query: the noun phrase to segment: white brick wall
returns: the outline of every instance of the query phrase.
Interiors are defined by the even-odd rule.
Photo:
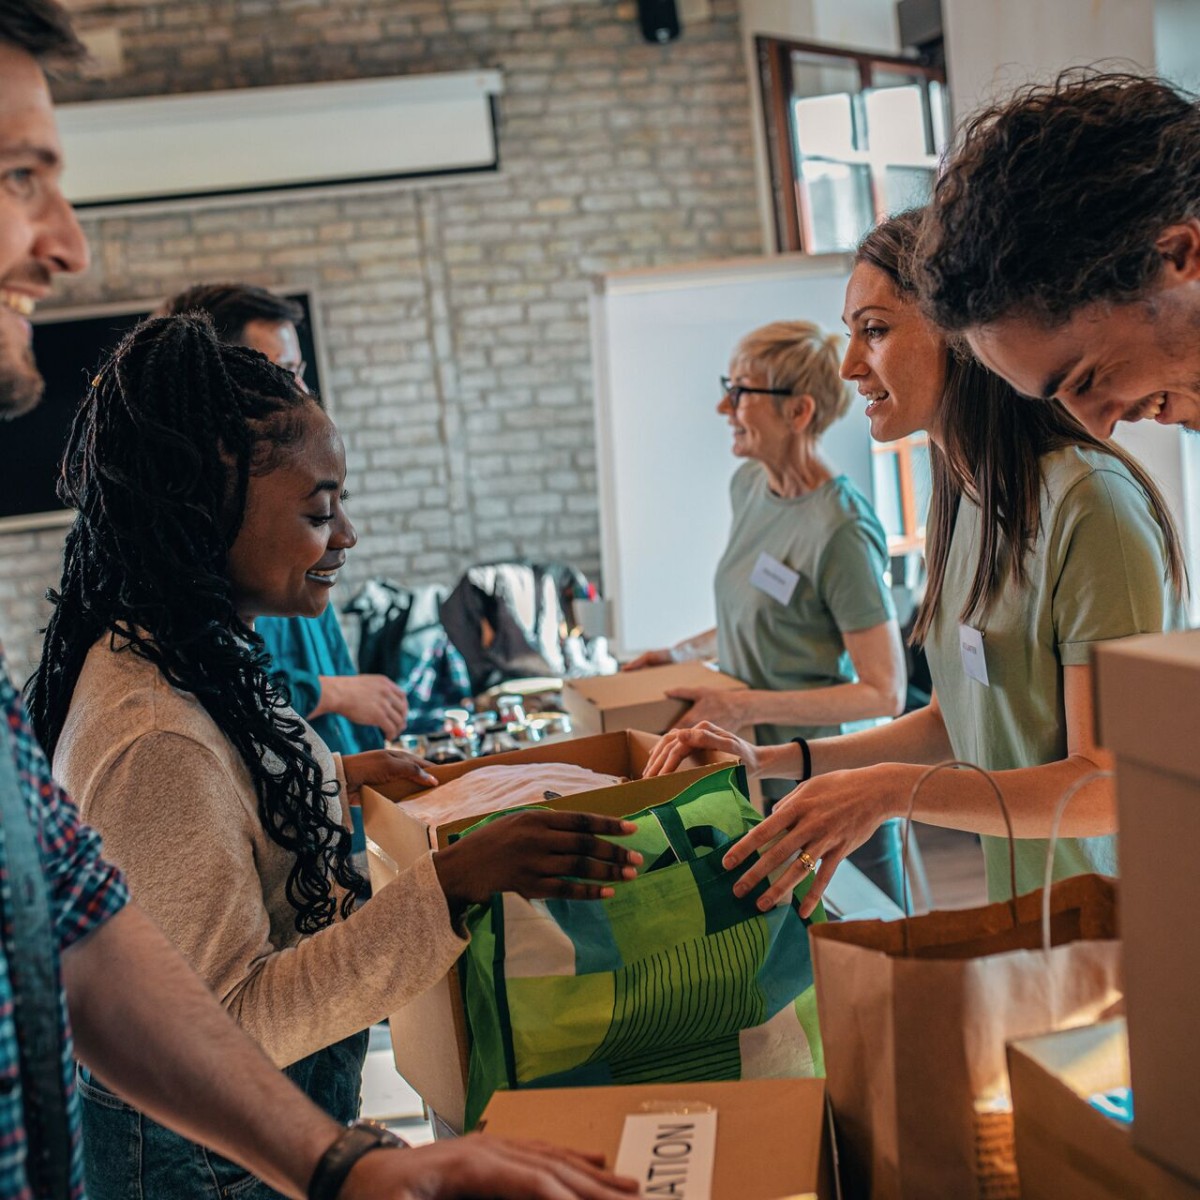
[[[95,258],[91,272],[60,290],[62,305],[159,297],[199,280],[237,277],[275,287],[314,286],[319,295],[330,404],[347,444],[351,512],[361,535],[338,596],[344,602],[363,578],[376,573],[411,582],[454,579],[469,562],[516,553],[567,558],[595,573],[599,554],[587,301],[589,275],[607,269],[757,253],[761,242],[754,189],[749,100],[734,0],[713,0],[713,18],[665,48],[642,43],[630,5],[604,0],[175,0],[108,7],[85,19],[121,25],[128,74],[110,85],[71,83],[57,89],[66,100],[487,66],[502,69],[507,89],[499,104],[500,173],[493,177],[323,199],[277,200],[190,213],[86,219]],[[61,533],[0,536],[0,621],[15,675],[22,679],[33,663],[46,610],[41,594],[58,579]]]

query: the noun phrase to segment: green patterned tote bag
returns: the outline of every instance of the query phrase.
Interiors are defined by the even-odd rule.
[[[471,1047],[465,1127],[472,1129],[496,1089],[824,1075],[807,929],[797,910],[812,877],[795,890],[791,902],[761,914],[755,905],[766,883],[739,900],[732,886],[754,859],[731,873],[720,865],[726,849],[761,819],[746,798],[744,769],[731,766],[692,783],[673,800],[631,815],[639,831],[619,840],[644,855],[639,877],[617,886],[615,897],[605,901],[527,900],[507,892],[470,911],[466,921],[472,937],[460,965]],[[825,920],[820,905],[809,921]]]

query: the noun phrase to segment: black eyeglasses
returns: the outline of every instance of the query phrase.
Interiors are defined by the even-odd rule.
[[[749,394],[763,394],[775,396],[788,396],[792,394],[791,389],[777,389],[748,387],[734,384],[728,376],[720,376],[720,382],[723,396],[728,397],[732,409],[736,412],[744,395]]]

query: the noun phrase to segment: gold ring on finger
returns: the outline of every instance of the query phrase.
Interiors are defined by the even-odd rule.
[[[817,864],[811,856],[802,849],[798,855],[798,862],[804,867],[807,872],[813,872],[817,869]]]

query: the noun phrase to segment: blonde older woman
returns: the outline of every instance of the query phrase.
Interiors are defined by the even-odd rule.
[[[646,652],[627,666],[632,669],[690,658],[715,657],[723,671],[748,683],[748,690],[697,689],[673,693],[694,702],[681,725],[708,721],[731,730],[754,724],[760,744],[835,735],[870,719],[900,714],[906,685],[903,649],[885,574],[888,563],[886,535],[867,499],[821,454],[820,437],[848,408],[849,394],[839,375],[841,339],[806,321],[778,321],[748,333],[735,348],[718,409],[733,429],[733,455],[746,460],[732,477],[732,533],[715,578],[717,627],[670,647]],[[894,830],[886,829],[855,860],[891,896],[899,893]],[[789,790],[783,781],[767,781],[764,788],[770,803]]]

